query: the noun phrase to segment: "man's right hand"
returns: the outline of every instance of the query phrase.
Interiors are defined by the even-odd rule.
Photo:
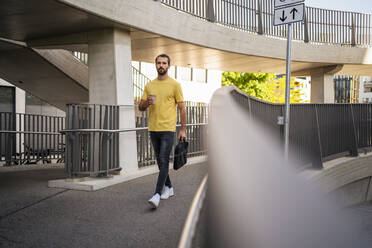
[[[139,106],[139,110],[141,111],[145,111],[149,105],[148,100],[141,100]]]

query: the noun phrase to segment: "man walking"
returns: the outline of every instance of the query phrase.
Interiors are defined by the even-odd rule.
[[[148,127],[152,144],[155,152],[157,162],[159,169],[159,173],[155,193],[149,201],[153,208],[157,208],[159,205],[160,199],[167,199],[175,194],[168,174],[169,172],[169,160],[170,154],[174,141],[174,137],[176,129],[177,115],[177,105],[180,112],[181,122],[181,129],[178,136],[178,139],[185,139],[186,119],[186,112],[184,103],[182,90],[180,84],[168,76],[168,70],[170,67],[170,57],[164,53],[156,57],[155,61],[158,77],[152,81],[146,84],[139,106],[139,111],[144,111],[149,107],[149,116]],[[162,193],[163,188],[164,188],[164,192]]]

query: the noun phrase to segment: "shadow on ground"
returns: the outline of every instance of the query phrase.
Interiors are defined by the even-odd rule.
[[[0,167],[0,247],[140,247],[176,247],[194,194],[207,170],[206,164],[197,164],[184,167],[178,172],[171,171],[170,175],[175,189],[175,196],[167,200],[161,201],[159,209],[153,211],[147,201],[154,192],[157,175],[152,175],[120,184],[95,192],[88,192],[48,188],[47,181],[66,177],[62,168],[52,168],[2,172]]]

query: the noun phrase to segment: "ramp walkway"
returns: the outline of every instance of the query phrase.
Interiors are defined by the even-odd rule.
[[[133,247],[177,247],[178,243],[188,211],[194,195],[207,170],[206,163],[188,165],[177,172],[171,171],[170,173],[175,189],[175,196],[160,203],[158,210],[152,210],[147,201],[153,193],[157,176],[156,174],[116,185],[99,191],[89,192],[48,188],[46,183],[52,179],[65,178],[62,166],[35,166],[31,169],[23,169],[19,167],[12,170],[6,167],[0,168],[0,247]]]
[[[28,47],[23,42],[14,42],[0,38],[0,78],[4,79],[8,82],[38,97],[64,111],[67,103],[76,102],[88,102],[88,67],[78,59],[70,52],[65,50],[51,49],[35,49]]]

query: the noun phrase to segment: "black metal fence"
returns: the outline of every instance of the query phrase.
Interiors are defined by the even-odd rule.
[[[208,106],[205,104],[198,104],[188,103],[186,107],[187,121],[186,132],[186,136],[188,140],[189,144],[188,153],[188,157],[200,156],[206,154],[207,150],[207,143],[204,137],[206,133],[207,129],[208,117]],[[137,134],[137,155],[139,168],[140,167],[156,164],[155,155],[151,143],[149,133],[147,129],[142,130],[138,130],[136,136]],[[136,127],[140,128],[148,126],[148,112],[146,111],[142,112],[137,110],[136,113]],[[178,135],[180,128],[179,124],[180,120],[178,115],[178,125],[176,129],[175,142],[176,144]],[[137,105],[135,109],[138,109]]]
[[[161,0],[162,3],[166,5],[193,15],[200,18],[234,28],[265,35],[286,38],[286,26],[273,26],[274,1],[270,0]],[[370,14],[365,14],[346,11],[340,11],[307,7],[306,6],[304,23],[297,23],[293,24],[293,39],[308,42],[349,45],[370,46],[372,43],[371,31],[372,27],[372,18]]]
[[[65,118],[63,117],[27,114],[0,112],[0,162],[3,162],[8,165],[15,164],[25,164],[36,163],[40,161],[50,163],[54,159],[58,162],[63,162],[64,154],[64,148],[65,140],[63,135],[59,131],[65,128]]]
[[[372,104],[291,104],[290,131],[289,137],[290,149],[290,156],[304,166],[311,164],[315,168],[322,168],[322,162],[334,157],[347,154],[354,156],[358,156],[358,149],[367,148],[372,147]],[[282,125],[278,125],[278,116],[283,116],[284,108],[284,104],[275,104],[264,102],[249,96],[236,89],[232,91],[234,97],[247,111],[251,117],[258,120],[268,127],[278,139],[282,139],[284,130]]]
[[[148,121],[148,116],[147,112],[136,112],[136,128],[130,129],[119,129],[119,117],[121,108],[130,106],[118,106],[91,104],[67,104],[67,110],[66,129],[62,132],[66,134],[66,154],[65,165],[66,171],[70,177],[76,177],[84,175],[95,176],[103,175],[107,176],[113,171],[120,170],[119,157],[119,138],[121,133],[128,132],[136,132],[137,148],[137,156],[138,166],[141,167],[152,165],[156,163],[155,156],[150,140],[149,134],[147,129]],[[189,143],[189,157],[197,156],[205,154],[207,149],[204,137],[208,117],[207,112],[207,106],[187,106],[186,109],[188,118],[188,122],[186,128],[186,133]],[[178,134],[180,128],[178,125],[176,134]],[[137,109],[137,106],[131,106]]]
[[[111,130],[119,130],[119,106],[91,104],[68,104],[66,114],[66,130],[62,132],[66,133],[66,144],[65,167],[66,173],[71,177],[75,177],[84,175],[91,176],[99,176],[103,175],[107,176],[111,171],[120,170],[119,161],[119,133],[108,132]]]

